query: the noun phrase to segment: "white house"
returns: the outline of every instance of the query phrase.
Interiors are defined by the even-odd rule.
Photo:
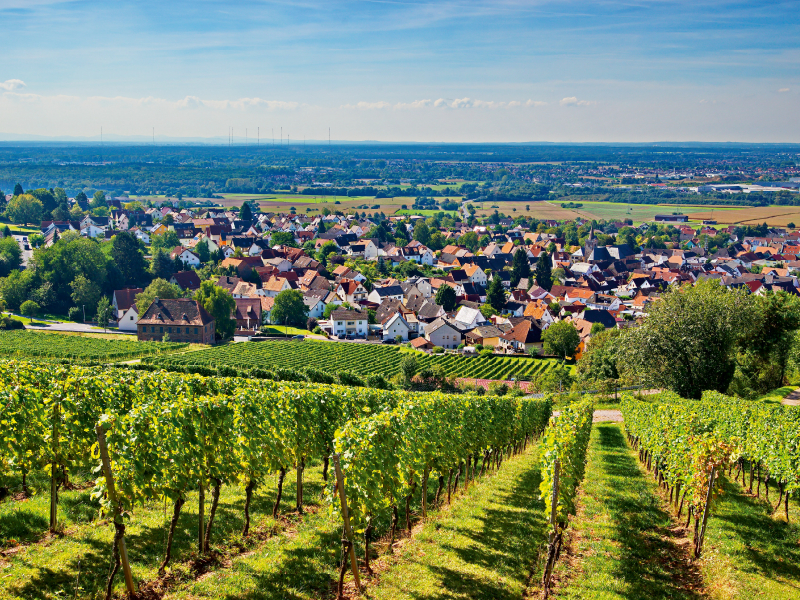
[[[181,261],[190,267],[195,268],[201,266],[201,261],[197,254],[184,247],[181,246],[174,249],[171,254],[172,259],[180,258]]]
[[[121,331],[137,332],[137,327],[139,316],[136,305],[134,304],[118,318],[118,329]]]
[[[357,337],[366,337],[368,329],[368,314],[344,309],[336,309],[331,314],[329,325],[332,334],[336,336],[344,336],[349,335]]]
[[[486,320],[482,313],[477,309],[462,306],[456,314],[455,317],[455,321],[463,324],[465,329],[473,329],[486,322]]]
[[[487,274],[477,265],[471,262],[464,267],[464,271],[469,279],[470,282],[477,285],[486,286],[488,282]]]
[[[88,224],[81,228],[80,232],[81,236],[92,238],[101,237],[105,237],[105,231],[93,224]]]
[[[382,322],[383,339],[395,339],[399,335],[403,341],[408,341],[409,333],[411,329],[409,325],[400,313],[398,312],[390,316]]]
[[[311,318],[319,319],[323,316],[326,305],[324,301],[317,296],[303,296],[303,302],[308,308],[308,317]]]
[[[442,318],[438,318],[426,326],[424,336],[433,346],[438,346],[447,349],[456,349],[462,340],[462,336],[460,332],[451,326]]]
[[[374,287],[367,297],[368,300],[376,304],[380,305],[383,301],[388,299],[393,300],[404,300],[403,288],[399,285],[389,285],[391,286]]]

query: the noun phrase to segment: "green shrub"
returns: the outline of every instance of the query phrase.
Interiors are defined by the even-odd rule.
[[[391,385],[386,379],[383,375],[377,374],[370,374],[366,379],[366,383],[368,388],[375,389],[381,389],[383,390],[392,389]]]
[[[444,348],[439,346],[435,346],[432,350],[432,353],[435,354],[439,354],[444,353]]]
[[[335,383],[335,378],[332,376],[320,370],[309,367],[302,370],[305,374],[308,381],[314,383],[331,384]]]
[[[364,387],[365,382],[361,378],[354,374],[350,372],[345,372],[337,373],[337,379],[341,385],[350,386]]]

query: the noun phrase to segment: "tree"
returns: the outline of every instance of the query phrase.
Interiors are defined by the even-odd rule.
[[[194,251],[202,263],[207,263],[210,259],[210,251],[207,239],[203,239],[195,245]]]
[[[476,233],[472,231],[469,231],[458,238],[458,244],[467,248],[472,252],[476,252],[479,246],[479,239]]]
[[[639,327],[626,329],[621,339],[619,368],[630,381],[671,390],[684,397],[698,399],[705,390],[727,391],[735,372],[735,343],[751,316],[748,298],[742,289],[727,289],[715,280],[701,280],[695,286],[687,285],[671,289],[657,302],[648,307],[648,315]]]
[[[452,312],[456,307],[458,303],[457,297],[455,291],[450,285],[442,284],[437,291],[435,298],[435,303],[441,306],[447,312]]]
[[[232,337],[235,331],[236,324],[232,316],[236,306],[234,298],[229,291],[216,285],[211,281],[203,281],[200,288],[195,295],[195,300],[215,319],[216,337],[219,339],[226,339]]]
[[[526,250],[520,246],[513,255],[512,270],[510,280],[512,287],[516,287],[521,279],[528,278],[530,275],[531,271]]]
[[[558,356],[563,360],[574,355],[577,348],[580,342],[580,338],[576,328],[571,322],[563,321],[559,321],[549,326],[542,334],[542,339],[544,343],[544,348],[547,353]]]
[[[548,291],[552,289],[553,284],[552,277],[552,266],[550,257],[546,251],[542,251],[537,260],[535,275],[536,283],[538,286]]]
[[[619,378],[619,374],[617,366],[617,357],[619,338],[623,330],[615,328],[603,331],[592,336],[588,342],[580,359],[577,364],[577,374],[582,381],[591,382],[603,381],[611,379],[615,380]]]
[[[751,311],[742,335],[738,341],[737,369],[734,381],[735,392],[742,396],[754,397],[784,385],[787,365],[794,340],[796,331],[800,328],[800,299],[783,291],[775,292],[771,291],[762,296],[754,296],[750,298]]]
[[[284,290],[275,297],[274,304],[271,314],[272,321],[277,324],[301,328],[304,326],[308,317],[308,308],[304,302],[302,293],[298,290]]]
[[[406,385],[409,385],[413,379],[418,369],[418,364],[417,357],[413,354],[408,354],[401,360],[401,372]]]
[[[89,315],[91,315],[91,308],[96,307],[101,294],[101,287],[83,275],[78,275],[70,284],[72,291],[71,297],[76,306],[84,307],[89,306]]]
[[[82,191],[75,196],[75,200],[77,205],[81,205],[88,202],[88,198],[85,193]]]
[[[131,232],[123,231],[116,234],[112,241],[112,246],[111,255],[120,271],[123,279],[123,285],[137,285],[144,282],[147,278],[147,265],[145,257],[139,241]]]
[[[42,203],[42,215],[48,215],[59,206],[53,191],[43,188],[38,189],[32,190],[29,193]]]
[[[252,210],[248,202],[244,202],[239,212],[239,219],[248,222],[252,221]]]
[[[170,252],[176,247],[181,245],[180,239],[174,230],[167,230],[164,234],[158,235],[153,235],[151,238],[151,247],[153,251],[160,249],[164,249]]]
[[[96,318],[98,326],[102,327],[105,332],[112,317],[113,308],[107,296],[103,295],[98,302],[96,309]]]
[[[169,279],[176,270],[174,261],[171,258],[169,252],[162,248],[158,248],[153,254],[150,268],[150,272],[153,278]]]
[[[593,323],[590,332],[590,336],[594,336],[605,331],[605,327],[602,323],[598,322],[594,322],[596,323]]]
[[[16,183],[14,187],[13,196],[18,196],[24,194],[24,191],[21,185],[22,184]]]
[[[29,300],[25,300],[22,304],[20,308],[22,314],[29,317],[31,323],[33,322],[33,318],[38,312],[40,307],[35,301]]]
[[[29,292],[34,286],[32,280],[34,276],[31,270],[20,271],[16,270],[10,273],[7,277],[0,279],[0,295],[7,308],[11,310],[17,310],[25,300],[29,299]]]
[[[43,207],[41,201],[29,194],[24,194],[16,196],[10,201],[6,210],[6,214],[11,221],[15,223],[27,225],[29,223],[38,224],[41,220],[43,212]]]
[[[135,301],[139,315],[142,315],[150,306],[155,298],[164,299],[176,299],[182,297],[183,293],[180,287],[170,283],[161,277],[152,281],[144,290],[135,297]]]
[[[486,302],[499,313],[505,305],[506,301],[505,292],[503,288],[502,281],[498,275],[495,275],[492,279],[487,289]]]
[[[281,246],[298,247],[295,241],[293,232],[284,232],[280,231],[272,234],[270,241],[271,246]]]
[[[331,241],[326,241],[319,249],[316,254],[316,260],[323,265],[327,265],[328,258],[331,253],[338,254],[339,248],[335,242]]]
[[[90,209],[101,208],[108,208],[105,192],[98,190],[96,190],[90,203]]]
[[[430,229],[424,220],[420,219],[415,226],[413,232],[413,239],[418,241],[423,244],[427,246],[429,244],[431,235]]]
[[[12,236],[0,238],[0,277],[6,277],[14,270],[18,269],[22,262],[22,252],[20,246]]]

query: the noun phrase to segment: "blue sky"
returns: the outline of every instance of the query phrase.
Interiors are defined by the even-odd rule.
[[[334,139],[432,141],[632,141],[679,140],[800,142],[800,43],[798,2],[660,1],[474,1],[408,2],[401,0],[298,2],[196,0],[192,2],[0,0],[0,18],[5,33],[0,62],[0,132],[11,134],[97,136],[101,125],[106,133],[127,136],[155,133],[170,136],[226,136],[230,126],[237,137],[283,128],[295,140],[324,138],[331,126]]]

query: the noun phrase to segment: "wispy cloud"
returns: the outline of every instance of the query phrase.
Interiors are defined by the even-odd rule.
[[[547,102],[530,100],[524,101],[487,101],[465,97],[453,99],[440,98],[436,100],[424,99],[411,102],[400,102],[393,104],[384,101],[374,102],[359,102],[355,104],[347,104],[340,107],[347,109],[376,110],[388,109],[401,110],[408,110],[434,108],[439,109],[467,109],[471,108],[486,109],[504,109],[522,107],[532,107],[545,106]]]
[[[10,91],[24,87],[24,83],[18,80],[10,80],[0,84],[0,90],[10,90],[4,92],[3,96],[8,99],[29,103],[43,102],[54,103],[82,103],[88,105],[115,106],[149,106],[189,110],[194,109],[208,109],[220,111],[232,110],[237,111],[243,111],[251,108],[273,110],[294,110],[300,107],[300,103],[256,98],[243,98],[232,100],[210,100],[202,99],[196,96],[187,96],[182,99],[175,101],[150,96],[138,98],[119,96],[110,97],[102,96],[90,96],[83,98],[75,96],[59,95],[48,96],[36,94]],[[15,86],[14,82],[21,84]]]
[[[786,93],[790,91],[790,88],[782,88],[778,90],[780,94],[781,93]]]
[[[0,83],[0,90],[8,91],[12,91],[26,87],[25,82],[19,79],[10,79]]]
[[[562,106],[587,106],[596,104],[596,101],[584,100],[580,100],[574,96],[572,97],[565,97],[558,103]]]

